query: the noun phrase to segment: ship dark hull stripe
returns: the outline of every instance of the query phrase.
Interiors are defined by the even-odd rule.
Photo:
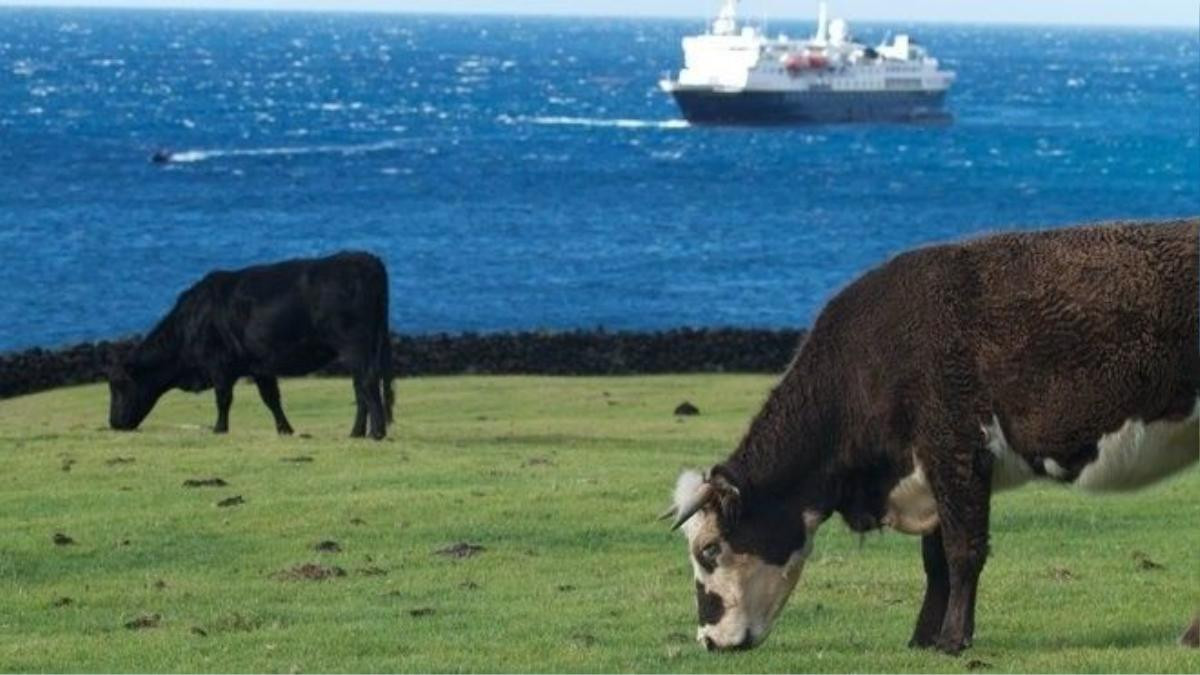
[[[715,123],[771,124],[788,123],[826,123],[868,121],[916,121],[946,119],[941,109],[946,92],[884,91],[867,93],[853,92],[750,92],[725,93],[696,89],[681,89],[671,92],[686,120],[695,124]]]

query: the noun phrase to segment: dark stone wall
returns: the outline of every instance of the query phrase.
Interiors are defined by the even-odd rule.
[[[394,370],[397,377],[456,374],[527,374],[588,375],[717,372],[780,373],[786,366],[805,331],[791,330],[711,329],[681,329],[650,333],[592,331],[403,336],[393,335]],[[81,344],[56,350],[35,349],[0,355],[0,399],[59,387],[103,381],[109,365],[126,354],[138,340],[137,336],[121,340]],[[339,366],[326,368],[321,374],[344,374]]]

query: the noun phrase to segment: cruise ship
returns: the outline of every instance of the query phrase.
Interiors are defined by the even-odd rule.
[[[685,37],[682,41],[685,63],[677,77],[662,79],[659,87],[673,96],[686,120],[695,124],[775,124],[946,120],[949,116],[942,111],[943,101],[955,77],[906,34],[898,34],[874,47],[855,41],[844,19],[828,19],[826,3],[821,2],[815,35],[806,39],[792,39],[782,34],[771,38],[754,26],[740,24],[737,15],[738,0],[726,0],[706,34]]]

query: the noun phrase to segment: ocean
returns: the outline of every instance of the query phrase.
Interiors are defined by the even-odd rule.
[[[1200,214],[1200,43],[1194,30],[947,25],[851,25],[858,37],[876,43],[888,32],[909,31],[959,76],[947,100],[950,124],[739,128],[690,127],[655,83],[681,64],[680,37],[703,30],[704,21],[0,8],[0,352],[142,333],[170,308],[177,294],[208,271],[345,249],[368,249],[384,259],[391,273],[392,328],[402,333],[588,329],[651,330],[686,326],[804,327],[829,297],[859,274],[904,249],[998,230],[1045,228],[1109,219]],[[770,32],[811,33],[811,22],[773,22]],[[162,167],[147,160],[160,147],[174,151],[178,161]]]

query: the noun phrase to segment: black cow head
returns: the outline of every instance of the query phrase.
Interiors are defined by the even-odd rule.
[[[127,431],[136,429],[149,413],[167,388],[159,386],[151,374],[141,372],[129,363],[118,363],[109,370],[110,408],[109,418],[111,429]]]
[[[684,472],[677,481],[673,506],[662,515],[675,517],[675,528],[681,527],[686,537],[695,579],[699,617],[697,640],[708,649],[742,649],[754,647],[764,640],[799,579],[803,565],[812,548],[812,538],[822,518],[814,511],[808,511],[792,501],[745,494],[732,479],[717,470],[707,478],[694,471]]]

